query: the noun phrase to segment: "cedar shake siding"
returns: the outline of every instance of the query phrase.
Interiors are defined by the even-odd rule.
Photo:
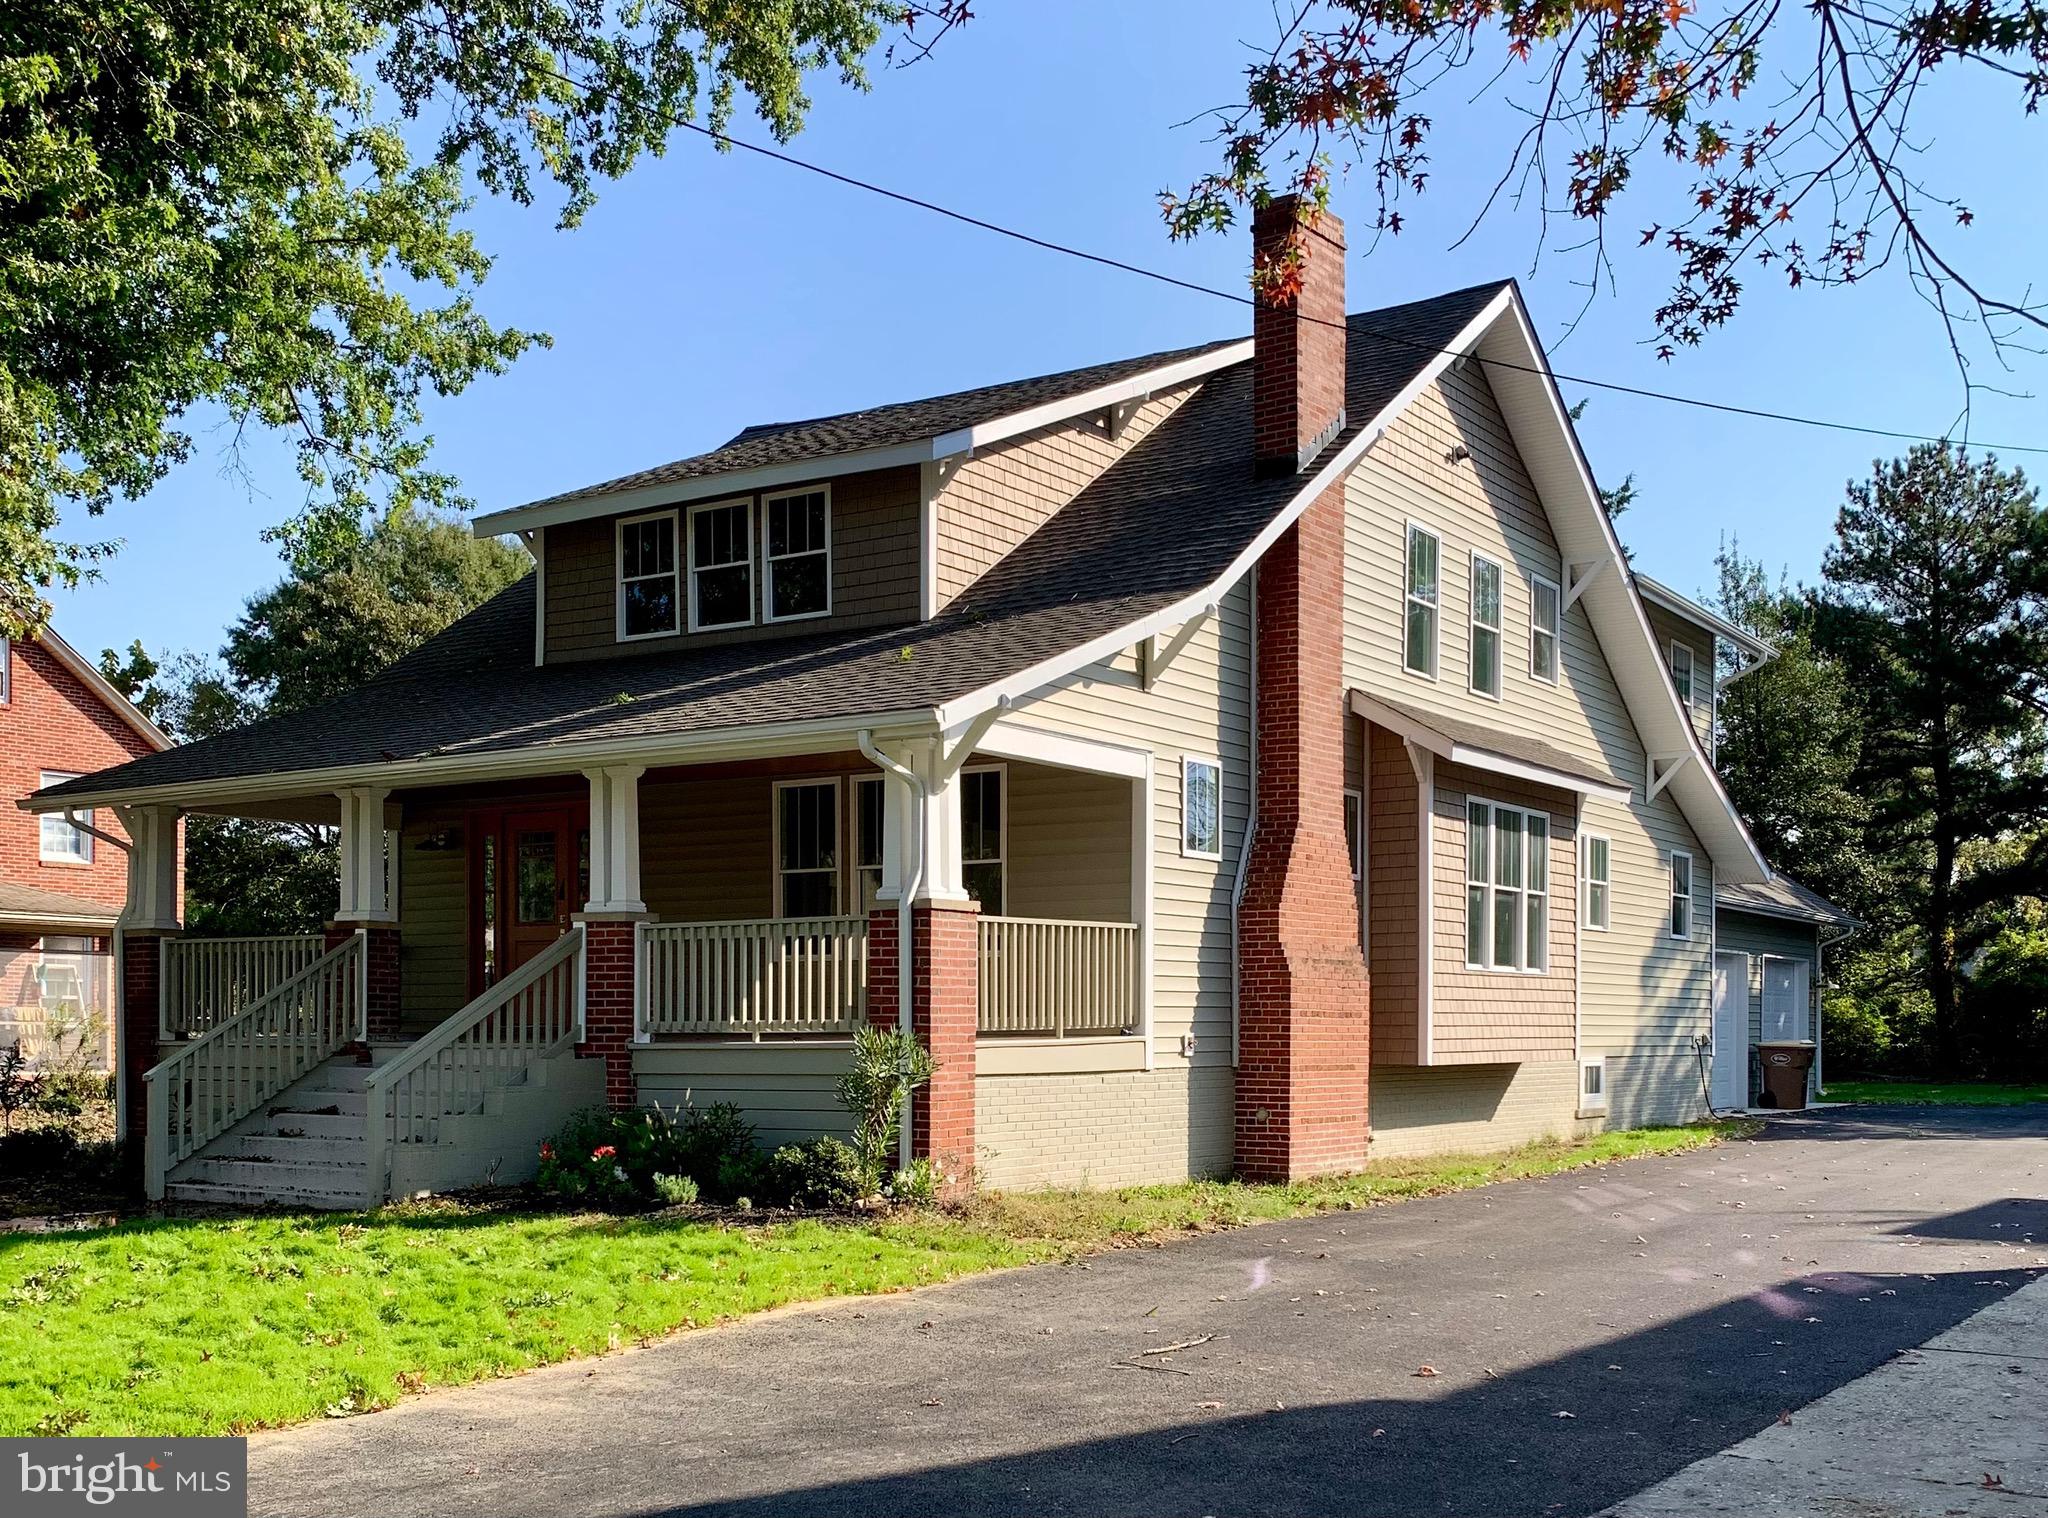
[[[978,453],[960,464],[937,495],[937,609],[942,610],[1173,413],[1201,387],[1191,383],[1144,400],[1112,439],[1101,416],[1047,426]]]
[[[592,658],[912,622],[918,613],[920,502],[918,469],[905,467],[831,478],[832,611],[830,616],[717,631],[638,639],[623,644],[617,641],[617,515],[546,527],[539,549],[545,560],[546,658],[550,663]],[[753,584],[757,619],[763,569],[757,494]],[[679,504],[678,552],[687,561],[687,506]],[[800,485],[769,492],[778,495],[806,488]]]

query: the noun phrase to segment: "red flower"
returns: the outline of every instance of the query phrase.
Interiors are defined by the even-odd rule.
[[[550,1160],[554,1158],[554,1152],[550,1143],[544,1141],[540,1146],[539,1153],[539,1157],[543,1160]]]
[[[598,1160],[614,1158],[617,1152],[615,1146],[607,1144],[600,1146],[592,1151],[592,1160]]]

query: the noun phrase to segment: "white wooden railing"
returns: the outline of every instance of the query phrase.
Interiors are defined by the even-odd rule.
[[[758,1040],[768,1036],[850,1034],[865,1014],[867,921],[864,915],[642,925],[639,949],[644,1031],[654,1035],[717,1035]]]
[[[982,916],[978,922],[978,1030],[981,1034],[1056,1037],[1099,1037],[1134,1031],[1141,1021],[1138,981],[1140,936],[1135,924]]]
[[[583,931],[578,926],[415,1042],[404,1054],[374,1070],[367,1080],[368,1177],[373,1197],[384,1195],[391,1146],[435,1143],[443,1119],[482,1111],[488,1093],[517,1079],[533,1061],[565,1052],[582,1037]]]
[[[177,1050],[146,1074],[145,1186],[151,1199],[161,1199],[169,1171],[354,1040],[363,1037],[366,960],[363,935],[357,933],[264,995]]]
[[[160,1035],[165,1038],[191,1037],[229,1019],[311,964],[326,951],[320,934],[272,937],[166,938],[161,942]]]

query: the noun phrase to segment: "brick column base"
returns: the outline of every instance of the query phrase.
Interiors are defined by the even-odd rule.
[[[124,1127],[123,1170],[130,1182],[139,1190],[142,1176],[143,1148],[147,1122],[147,1083],[143,1077],[161,1058],[159,1038],[162,944],[165,934],[125,930],[121,936],[123,962],[119,968],[121,1001],[118,1016],[118,1050],[122,1111],[120,1115]]]
[[[933,1159],[943,1173],[945,1190],[952,1195],[972,1188],[975,1163],[975,1045],[978,1022],[978,907],[970,903],[920,903],[913,907],[912,988],[912,1028],[934,1057],[934,1078],[913,1097],[910,1116],[913,1155]],[[869,922],[867,1016],[874,1025],[894,1029],[899,1019],[899,918],[893,906],[873,911]]]
[[[400,1039],[402,1022],[401,935],[397,924],[338,921],[326,925],[326,944],[329,951],[348,941],[361,928],[366,935],[368,997],[365,1021],[369,1042],[391,1042]]]
[[[633,1048],[636,1030],[636,941],[638,917],[578,917],[584,932],[584,1041],[577,1046],[578,1057],[604,1059],[607,1104],[616,1110],[637,1106],[637,1083],[633,1067]]]

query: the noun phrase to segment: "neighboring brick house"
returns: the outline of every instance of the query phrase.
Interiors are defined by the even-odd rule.
[[[113,1009],[112,938],[128,889],[127,857],[123,849],[93,835],[93,829],[126,843],[127,835],[111,809],[81,808],[77,828],[61,814],[34,815],[11,805],[0,819],[0,1045],[19,1039],[32,1057],[74,1052],[82,1044],[104,1068],[111,1059]],[[105,680],[98,670],[50,630],[30,641],[0,640],[0,790],[12,804],[50,785],[162,750],[170,740]]]
[[[905,1147],[996,1186],[1342,1171],[1375,1154],[1486,1146],[1699,1114],[1711,1018],[1715,890],[1772,880],[1710,764],[1711,727],[1681,700],[1515,286],[1502,282],[1345,316],[1343,226],[1328,216],[1308,235],[1300,298],[1258,311],[1254,336],[827,418],[749,428],[712,451],[480,518],[478,532],[521,534],[536,573],[340,701],[56,787],[31,804],[128,802],[161,838],[189,808],[332,823],[342,834],[341,916],[325,945],[215,952],[179,942],[172,878],[148,850],[128,919],[132,995],[153,1003],[160,965],[184,977],[163,999],[171,1035],[232,1023],[294,1039],[293,1058],[253,1071],[224,1035],[172,1049],[154,1086],[152,1183],[191,1197],[348,1201],[531,1166],[533,1133],[562,1101],[739,1103],[768,1144],[845,1128],[832,1088],[863,1019],[911,1028],[940,1058]],[[371,1044],[372,1074],[319,1061],[354,1040]],[[1269,252],[1294,226],[1285,204],[1254,227]]]

